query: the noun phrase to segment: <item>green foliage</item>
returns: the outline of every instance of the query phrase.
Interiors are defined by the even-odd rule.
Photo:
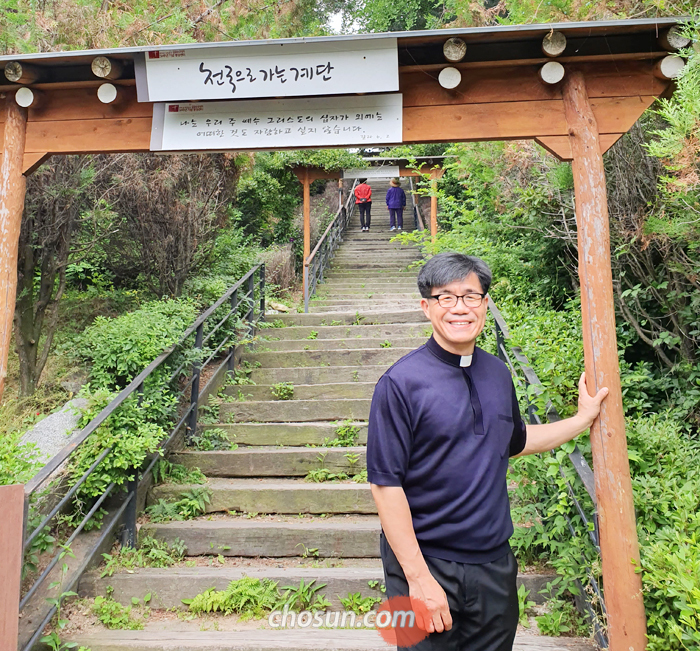
[[[131,570],[144,567],[161,568],[169,567],[183,559],[186,553],[186,546],[181,540],[177,539],[171,544],[166,541],[157,539],[147,534],[139,539],[138,547],[134,548],[126,547],[121,547],[115,552],[111,554],[104,553],[105,567],[100,574],[101,578],[108,577],[121,570]]]
[[[132,612],[133,606],[124,606],[120,603],[116,601],[109,594],[106,597],[100,596],[95,597],[91,610],[104,626],[111,630],[142,630],[144,627],[144,622],[142,618],[137,618]]]
[[[293,383],[289,382],[281,382],[271,386],[271,392],[275,399],[280,400],[289,400],[293,399],[294,395],[294,387]]]
[[[183,600],[191,612],[196,614],[217,613],[228,615],[235,613],[241,615],[242,620],[253,618],[261,618],[279,606],[280,596],[276,582],[265,579],[261,580],[248,577],[244,577],[230,582],[226,589],[222,591],[211,588],[189,600]]]
[[[308,334],[307,339],[312,340],[313,340],[317,339],[318,335],[318,332],[316,331],[311,331],[309,335]]]
[[[331,439],[325,438],[323,442],[323,447],[351,447],[356,446],[359,437],[360,427],[352,424],[353,421],[349,419],[336,423],[335,438]]]
[[[285,605],[290,610],[304,611],[307,610],[313,612],[329,608],[331,604],[326,597],[317,593],[327,584],[314,585],[316,581],[313,580],[306,584],[302,578],[298,586],[286,586],[282,588],[284,590],[278,608],[284,608]]]
[[[162,498],[158,500],[157,504],[147,507],[146,512],[149,516],[152,522],[159,523],[171,521],[179,521],[191,519],[203,515],[206,511],[207,506],[211,501],[212,491],[205,487],[194,487],[181,494],[181,498],[174,502],[168,502]]]
[[[18,483],[24,483],[31,479],[40,467],[39,459],[40,453],[37,447],[33,444],[20,442],[21,435],[20,431],[10,431],[0,436],[0,485],[8,485]]]
[[[392,347],[392,343],[388,340],[386,340],[380,344],[380,347],[383,348],[390,348]]]
[[[228,433],[223,428],[208,428],[202,430],[190,438],[188,442],[188,446],[197,450],[202,451],[229,450],[237,449],[237,444],[232,442]]]
[[[165,459],[160,458],[153,468],[153,479],[156,484],[161,483],[188,484],[202,484],[206,482],[206,478],[199,468],[188,468],[181,464],[173,463]]]
[[[305,477],[305,480],[314,483],[319,483],[337,481],[343,481],[349,479],[349,477],[346,473],[342,472],[335,473],[326,468],[311,469]]]
[[[581,636],[587,634],[587,628],[583,619],[576,610],[574,606],[571,602],[559,600],[551,600],[547,602],[548,612],[542,615],[535,617],[540,633],[547,636],[561,636],[565,634],[568,636]]]
[[[359,615],[363,615],[373,609],[378,604],[382,602],[382,599],[377,597],[362,597],[361,592],[349,593],[345,598],[339,596],[339,599],[343,607],[346,611],[351,611]]]
[[[536,605],[534,601],[529,600],[530,590],[526,589],[524,585],[520,584],[517,592],[519,608],[519,624],[529,629],[529,623],[527,613],[527,611]]]
[[[101,387],[114,389],[123,388],[164,350],[178,340],[186,328],[195,320],[197,310],[193,302],[182,300],[165,300],[148,303],[136,310],[115,318],[97,317],[93,325],[86,329],[77,342],[78,354],[91,364],[91,377],[94,383]]]

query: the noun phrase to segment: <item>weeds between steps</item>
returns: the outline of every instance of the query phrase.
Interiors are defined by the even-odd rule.
[[[367,473],[366,469],[356,472],[356,466],[361,456],[357,453],[348,453],[343,456],[348,460],[349,472],[340,472],[334,473],[324,466],[327,453],[320,453],[317,458],[322,467],[311,470],[306,475],[305,480],[316,483],[338,481],[343,481],[351,479],[357,483],[367,483]]]
[[[294,384],[290,382],[279,382],[271,386],[271,392],[274,398],[278,400],[289,400],[293,399],[294,395]]]
[[[144,598],[143,603],[144,608],[138,617],[133,614],[133,609],[142,605],[141,600],[132,596],[132,605],[125,606],[113,599],[113,589],[110,585],[107,589],[107,596],[96,596],[91,607],[92,612],[100,621],[104,626],[111,630],[143,630],[145,621],[150,616],[150,609],[147,605],[151,599],[151,593],[147,594]]]
[[[198,467],[188,468],[181,464],[173,463],[162,457],[156,464],[153,469],[153,479],[156,484],[170,483],[177,484],[202,484],[206,483],[206,477]]]
[[[146,512],[149,516],[151,521],[157,523],[188,520],[204,514],[207,506],[211,501],[212,491],[205,487],[195,487],[186,491],[181,494],[181,499],[174,502],[169,502],[162,498],[158,500],[158,503],[146,508]]]
[[[100,575],[101,578],[108,577],[121,570],[131,570],[139,568],[164,568],[169,567],[183,560],[187,551],[185,543],[179,539],[175,539],[172,543],[154,538],[149,535],[145,535],[140,540],[137,548],[122,547],[110,554],[105,553],[101,555],[105,560],[105,566]]]
[[[346,419],[346,420],[334,422],[335,428],[335,439],[324,438],[322,445],[324,447],[353,447],[357,445],[357,441],[359,437],[360,427],[352,424],[353,421]]]

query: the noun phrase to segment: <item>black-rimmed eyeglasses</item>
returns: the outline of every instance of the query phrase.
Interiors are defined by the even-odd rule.
[[[481,306],[481,305],[486,294],[472,292],[464,295],[442,294],[436,295],[432,295],[428,298],[433,298],[437,300],[440,306],[444,308],[452,308],[456,306],[459,298],[461,298],[466,307],[475,308]]]

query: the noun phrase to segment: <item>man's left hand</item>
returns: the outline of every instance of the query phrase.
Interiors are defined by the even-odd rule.
[[[604,387],[599,390],[595,396],[590,396],[588,391],[584,372],[580,378],[579,385],[578,411],[577,415],[582,422],[587,423],[585,430],[589,427],[598,416],[601,408],[601,403],[607,396],[609,392],[608,388]]]

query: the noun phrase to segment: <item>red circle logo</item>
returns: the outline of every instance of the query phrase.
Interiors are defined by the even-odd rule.
[[[402,648],[411,647],[428,637],[429,633],[425,630],[427,622],[430,618],[428,610],[424,603],[421,599],[404,596],[397,596],[388,598],[378,609],[375,620],[376,626],[381,636],[388,644]]]

